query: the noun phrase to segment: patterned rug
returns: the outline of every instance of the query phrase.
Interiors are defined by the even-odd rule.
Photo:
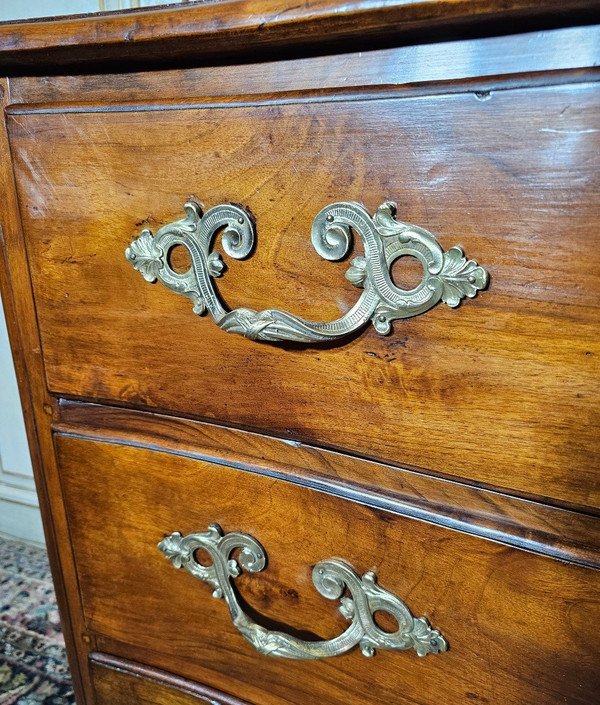
[[[74,705],[74,699],[46,551],[41,547],[0,536],[0,705]]]

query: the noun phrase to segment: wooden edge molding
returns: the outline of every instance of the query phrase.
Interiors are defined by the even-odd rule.
[[[347,94],[353,91],[385,91],[392,88],[416,95],[433,92],[473,89],[479,97],[483,91],[550,82],[554,83],[583,79],[595,60],[600,61],[600,26],[587,26],[499,37],[436,43],[423,46],[407,46],[261,63],[197,67],[180,70],[147,71],[135,73],[85,74],[62,76],[20,76],[9,79],[10,110],[37,107],[50,110],[62,106],[75,110],[85,108],[154,106],[159,102],[189,106],[195,102],[205,104],[208,98],[226,104],[233,100],[247,100],[258,94],[272,100],[273,96],[306,97],[311,91],[315,94],[336,90]],[[467,63],[455,58],[469,56]]]
[[[600,524],[596,517],[495,491],[351,456],[338,452],[241,430],[159,414],[88,403],[60,400],[52,428],[55,433],[91,440],[134,446],[198,459],[284,480],[345,499],[559,559],[590,567],[600,568]]]
[[[475,35],[488,36],[517,31],[521,32],[570,25],[594,23],[597,19],[597,3],[593,0],[492,0],[393,0],[381,4],[372,0],[354,0],[344,3],[339,0],[315,0],[285,7],[277,0],[224,0],[210,3],[195,3],[182,7],[167,7],[117,13],[42,19],[0,24],[0,67],[13,71],[90,63],[124,61],[130,63],[169,62],[219,56],[250,55],[255,59],[256,52],[276,50],[280,53],[311,46],[326,47],[352,40],[348,48],[354,50],[387,40],[419,43],[447,38],[454,39]]]
[[[0,123],[0,185],[0,288],[15,368],[45,536],[47,549],[70,667],[75,695],[79,702],[85,703],[86,687],[81,676],[82,665],[76,645],[85,631],[78,605],[78,592],[71,549],[68,544],[62,544],[60,538],[66,528],[66,519],[60,500],[53,452],[48,400],[41,354],[41,344],[35,318],[35,309],[12,164],[8,157],[10,148],[4,116]],[[7,81],[0,77],[0,107],[4,109],[8,100]]]
[[[211,705],[248,705],[247,702],[204,685],[169,673],[155,668],[99,652],[92,652],[89,656],[89,661],[91,665],[137,678],[162,686],[177,690]]]
[[[57,103],[25,104],[9,104],[5,110],[6,115],[102,113],[131,112],[144,112],[178,110],[226,109],[316,103],[394,100],[405,98],[467,94],[477,95],[503,91],[565,85],[580,85],[600,81],[600,66],[581,69],[568,69],[538,72],[480,79],[466,79],[459,82],[453,80],[432,82],[424,84],[418,83],[395,86],[386,85],[361,87],[310,89],[263,94],[257,93],[242,95],[206,96],[175,99],[157,99],[142,101],[123,101],[106,103],[77,101]]]

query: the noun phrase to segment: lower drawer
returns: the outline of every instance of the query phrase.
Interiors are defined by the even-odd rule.
[[[594,702],[599,685],[597,676],[598,644],[592,633],[600,605],[600,581],[598,572],[365,506],[267,476],[149,449],[105,443],[60,435],[55,438],[64,495],[86,622],[98,649],[197,681],[259,705],[299,705],[325,702],[329,705],[371,705],[460,703],[465,702],[510,705]],[[365,658],[359,647],[340,655],[312,661],[287,659],[259,653],[236,629],[224,600],[210,597],[214,589],[183,569],[176,570],[156,546],[169,534],[205,532],[212,522],[218,522],[225,533],[240,531],[260,541],[268,556],[268,564],[259,572],[243,571],[235,580],[234,598],[251,623],[307,641],[331,640],[349,628],[349,620],[314,588],[312,568],[323,559],[340,558],[360,575],[374,569],[380,585],[405,602],[415,616],[424,615],[449,643],[448,651],[419,658],[416,652],[378,649],[374,658]],[[376,613],[383,634],[398,626]],[[177,565],[177,546],[171,545],[170,556]],[[244,557],[234,550],[232,554],[242,564]],[[194,555],[203,564],[203,551]]]
[[[90,671],[96,705],[249,705],[242,701],[211,689],[156,670],[101,654],[91,654]]]

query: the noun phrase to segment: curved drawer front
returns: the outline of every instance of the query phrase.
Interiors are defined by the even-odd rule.
[[[249,705],[246,701],[242,701],[226,694],[142,665],[108,656],[104,654],[92,653],[90,657],[90,671],[96,705]]]
[[[9,123],[49,389],[59,395],[108,400],[262,429],[271,433],[579,505],[598,505],[598,308],[600,280],[588,257],[597,247],[598,197],[593,183],[599,167],[598,91],[592,83],[474,94],[211,108],[87,112],[12,114]],[[332,321],[347,315],[366,290],[360,236],[345,261],[324,261],[311,246],[311,224],[321,210],[337,202],[362,203],[370,216],[388,199],[398,202],[397,218],[432,233],[446,254],[458,245],[490,273],[489,288],[453,309],[442,303],[414,318],[390,321],[394,332],[386,336],[369,324],[340,341],[277,345],[244,338],[222,331],[187,298],[145,281],[124,257],[124,250],[148,228],[152,233],[182,217],[184,202],[202,202],[204,213],[221,204],[236,203],[255,220],[256,246],[245,260],[216,256],[206,265],[222,300],[232,309],[283,310],[309,321]],[[485,281],[458,268],[454,290],[474,293]],[[266,322],[237,318],[228,329],[259,336]],[[401,271],[402,257],[391,274],[404,289],[421,280]],[[138,247],[136,265],[150,255]]]
[[[407,701],[428,705],[439,702],[441,682],[448,702],[478,701],[496,704],[533,702],[542,691],[545,703],[592,703],[598,650],[593,640],[582,639],[598,609],[599,573],[354,503],[284,481],[167,453],[58,435],[55,440],[61,468],[61,479],[87,626],[96,649],[197,681],[260,705],[326,702],[331,705],[387,704]],[[314,650],[354,628],[366,594],[380,643],[358,638],[313,660],[271,648]],[[424,616],[437,632],[428,631],[422,659],[414,642],[404,649],[386,647],[407,616],[399,601],[416,617]],[[317,574],[328,558],[329,573],[321,583]],[[225,536],[206,528],[218,521]],[[340,569],[347,589],[336,587]],[[363,580],[359,588],[353,583],[352,570]],[[261,628],[264,641],[254,639]]]

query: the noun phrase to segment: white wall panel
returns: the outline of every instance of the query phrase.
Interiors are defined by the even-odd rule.
[[[35,541],[43,541],[43,533],[29,452],[27,442],[24,422],[2,306],[0,306],[0,532]]]

